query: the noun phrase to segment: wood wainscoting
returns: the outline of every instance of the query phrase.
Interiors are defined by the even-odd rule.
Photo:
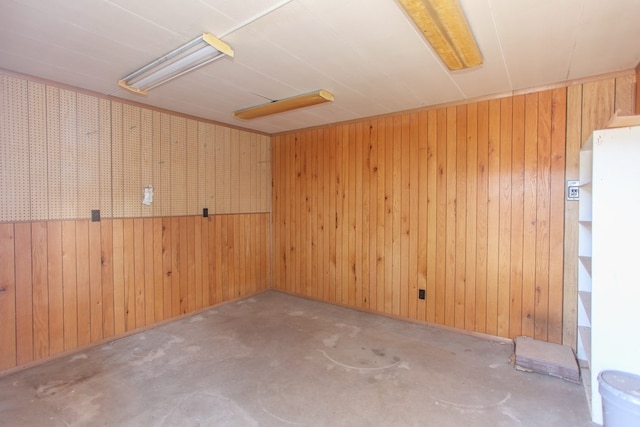
[[[199,216],[111,219],[94,222],[81,220],[5,223],[0,225],[0,359],[0,371],[22,365],[93,343],[226,301],[253,294],[268,288],[270,283],[270,213],[219,215],[204,218]]]

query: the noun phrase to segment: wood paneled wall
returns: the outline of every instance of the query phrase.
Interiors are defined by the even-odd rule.
[[[100,222],[91,222],[87,220],[9,223],[0,223],[0,371],[52,356],[61,352],[90,344],[218,303],[245,296],[267,289],[270,283],[270,215],[260,214],[218,215],[212,217],[188,216],[104,220]]]
[[[578,158],[575,145],[567,146],[567,132],[571,132],[572,141],[587,137],[601,116],[609,120],[616,98],[624,105],[633,100],[634,76],[630,76],[457,106],[410,113],[278,135],[273,137],[273,287],[284,291],[372,311],[505,337],[525,335],[552,342],[571,342],[572,307],[578,297],[571,277],[565,278],[565,169]],[[426,300],[418,300],[418,289],[426,290]],[[575,110],[576,94],[580,93],[579,110]],[[603,86],[614,90],[602,93]]]
[[[566,180],[579,180],[579,152],[582,145],[587,141],[593,130],[604,128],[616,111],[620,115],[634,115],[634,106],[638,101],[636,94],[636,76],[632,72],[618,77],[597,80],[569,86],[567,90],[566,176]],[[565,255],[564,262],[563,343],[569,345],[575,349],[577,344],[577,308],[578,242],[578,203],[574,201],[565,203]]]
[[[202,208],[208,208],[210,214],[264,212],[270,211],[270,137],[107,99],[11,76],[0,75],[0,222],[75,219],[91,219],[91,210],[99,209],[103,218],[115,218],[194,215],[202,214]],[[154,200],[151,206],[142,205],[143,190],[146,185],[153,185]]]
[[[153,110],[25,78],[0,74],[0,370],[13,368],[109,338],[221,302],[255,293],[270,287],[271,137],[160,111]],[[141,204],[145,185],[154,187],[154,200],[151,206]],[[93,209],[100,209],[101,222],[89,221]],[[202,208],[208,208],[209,218],[202,218]]]

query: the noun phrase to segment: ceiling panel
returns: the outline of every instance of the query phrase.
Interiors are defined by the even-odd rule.
[[[163,0],[4,0],[0,2],[0,67],[5,69],[196,116],[264,132],[278,132],[504,93],[636,67],[640,59],[636,41],[640,39],[640,0],[460,0],[485,62],[474,69],[455,72],[448,71],[395,0]],[[117,80],[204,32],[214,33],[232,46],[236,57],[222,59],[157,88],[144,97],[119,88]],[[335,102],[250,121],[236,120],[232,115],[234,110],[323,88],[335,94]]]
[[[584,0],[543,1],[531,0],[490,0],[494,15],[498,39],[503,50],[506,64],[513,89],[523,89],[566,80],[569,72],[577,29]]]
[[[586,0],[581,21],[577,31],[575,49],[572,60],[572,65],[569,75],[570,79],[580,78],[629,68],[629,60],[633,64],[640,62],[640,14],[637,10],[640,2],[636,0],[609,1],[605,2],[597,0]],[[632,52],[628,51],[632,45]]]

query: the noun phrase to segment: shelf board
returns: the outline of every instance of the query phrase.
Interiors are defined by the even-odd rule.
[[[580,301],[587,315],[587,318],[589,322],[590,325],[591,323],[591,292],[585,291],[580,291],[578,292]]]
[[[590,192],[592,191],[592,182],[590,181],[588,181],[583,183],[581,182],[579,186],[579,187],[582,190]]]
[[[590,256],[579,256],[579,259],[587,271],[590,276],[591,276],[592,266],[592,257]]]
[[[607,128],[611,128],[626,127],[636,126],[640,125],[640,115],[622,116],[618,116],[618,111],[616,111],[607,124]]]
[[[591,364],[591,327],[583,326],[578,326],[578,332],[586,354],[587,359],[586,361],[589,367]]]

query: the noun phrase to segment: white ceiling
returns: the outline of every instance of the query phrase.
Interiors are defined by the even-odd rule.
[[[279,132],[519,90],[633,68],[640,62],[640,0],[460,0],[484,58],[483,66],[459,72],[448,72],[394,0],[0,0],[0,68],[35,76],[179,112],[268,133]],[[117,80],[204,32],[215,34],[233,47],[236,57],[222,59],[150,91],[145,97],[118,87]],[[325,89],[335,94],[335,102],[249,121],[233,119],[232,111],[319,89]]]

